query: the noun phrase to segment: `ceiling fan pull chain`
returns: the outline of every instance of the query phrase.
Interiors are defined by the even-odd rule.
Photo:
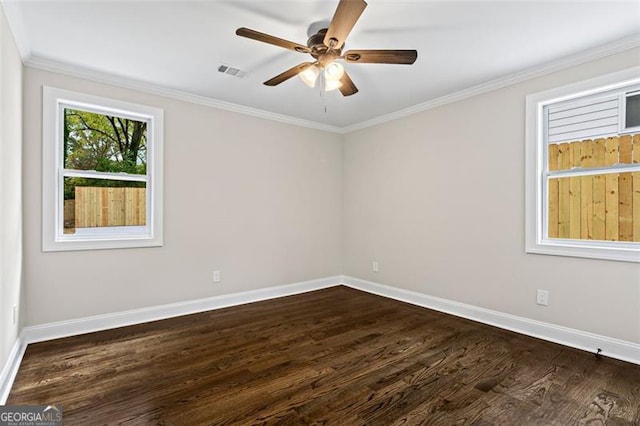
[[[319,78],[320,82],[319,80],[320,95],[322,99],[323,107],[325,115],[327,113],[326,88],[326,79],[324,73],[325,72],[321,72]]]

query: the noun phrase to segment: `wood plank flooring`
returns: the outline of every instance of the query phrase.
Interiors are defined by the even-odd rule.
[[[417,424],[450,425],[640,425],[640,366],[609,359],[362,292],[344,287],[335,287],[326,290],[117,329],[29,345],[7,404],[62,404],[66,425],[129,424],[197,425],[250,424],[408,425]]]

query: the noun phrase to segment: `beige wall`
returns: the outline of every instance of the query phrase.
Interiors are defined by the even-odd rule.
[[[25,70],[24,111],[24,231],[27,309],[26,326],[230,293],[335,275],[341,273],[503,312],[640,343],[640,270],[637,264],[524,254],[524,115],[525,95],[639,64],[639,50],[635,50],[343,136],[259,119],[29,68]],[[41,253],[41,90],[42,84],[161,107],[165,109],[165,246],[160,248]],[[535,305],[535,289],[550,290],[550,307]],[[212,269],[222,269],[223,283],[215,285],[210,282]],[[371,273],[371,260],[380,261],[380,273]]]
[[[237,292],[341,274],[341,211],[342,147],[340,135],[270,121],[179,101],[103,85],[57,74],[26,68],[24,98],[25,119],[24,140],[24,202],[25,277],[27,296],[26,326]],[[163,108],[165,120],[164,183],[164,247],[156,248],[42,253],[41,248],[41,94],[43,85],[94,94]],[[211,276],[214,269],[222,270],[222,283],[212,285]]]
[[[344,274],[528,318],[640,343],[640,268],[639,264],[530,254],[524,252],[524,221],[525,99],[526,95],[640,64],[640,51],[637,49],[603,59],[346,135],[344,151]],[[535,293],[538,288],[550,290],[550,306],[544,307],[535,304]],[[380,272],[371,272],[372,260],[378,260]]]
[[[22,139],[21,131],[22,125],[22,63],[3,11],[0,5],[0,370],[4,365],[19,333],[22,272],[22,240],[21,161]],[[18,316],[15,325],[13,318],[13,309],[15,305]]]

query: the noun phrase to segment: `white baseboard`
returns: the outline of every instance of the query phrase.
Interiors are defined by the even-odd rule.
[[[8,397],[12,385],[16,376],[24,354],[27,345],[24,342],[20,334],[15,342],[0,375],[0,405],[4,405]]]
[[[99,331],[197,313],[250,303],[312,291],[339,285],[341,281],[342,276],[335,276],[290,284],[193,300],[95,316],[25,327],[22,333],[26,344]]]
[[[25,351],[28,344],[38,342],[120,327],[229,307],[307,292],[340,285],[344,285],[352,288],[483,323],[589,352],[595,352],[598,348],[602,349],[602,355],[640,365],[640,345],[634,343],[516,316],[428,295],[347,276],[335,276],[285,285],[139,309],[27,327],[23,328],[0,374],[0,405],[5,404]]]
[[[640,365],[640,344],[630,342],[534,320],[457,302],[399,288],[398,288],[343,275],[342,284],[360,290],[427,308],[527,335],[589,352],[595,353],[599,347],[602,351],[601,355]]]
[[[121,327],[234,306],[302,293],[340,285],[342,276],[334,276],[290,284],[200,299],[113,313],[57,322],[34,326],[24,327],[3,369],[0,378],[0,405],[5,404],[26,348],[28,344]]]

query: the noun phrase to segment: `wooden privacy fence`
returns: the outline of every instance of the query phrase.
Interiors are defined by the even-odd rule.
[[[146,189],[130,187],[84,187],[76,186],[75,191],[75,227],[99,227],[122,226],[142,226],[146,224]]]
[[[558,177],[549,179],[548,192],[549,205],[548,210],[548,237],[554,238],[640,242],[640,172],[624,172],[571,177]],[[640,159],[640,134],[602,139],[588,140],[549,145],[548,150],[549,171],[569,170],[578,167],[585,169],[639,163]]]

